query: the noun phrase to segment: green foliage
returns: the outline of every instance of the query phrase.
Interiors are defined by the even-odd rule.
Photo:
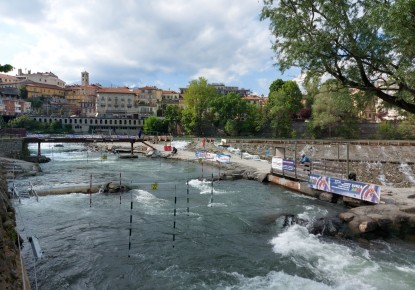
[[[269,95],[273,92],[275,92],[279,90],[284,84],[285,83],[282,79],[278,79],[276,80],[270,85],[269,90]]]
[[[270,31],[275,37],[275,41],[272,47],[276,54],[278,65],[282,71],[294,66],[299,67],[310,76],[320,77],[326,72],[341,82],[344,86],[358,89],[377,96],[383,100],[409,112],[415,113],[415,69],[413,64],[415,55],[415,2],[406,0],[364,1],[325,0],[283,1],[264,0],[264,5],[261,15],[261,20],[270,19]]]
[[[0,72],[6,72],[6,73],[13,70],[15,68],[11,65],[9,64],[1,65],[0,63]]]
[[[189,85],[184,95],[184,102],[186,107],[183,112],[182,119],[182,123],[188,133],[193,133],[197,135],[201,134],[202,128],[202,120],[211,121],[213,115],[209,113],[209,105],[212,99],[219,96],[214,87],[209,85],[207,79],[201,77],[197,80],[192,80]]]
[[[335,137],[352,138],[357,137],[358,131],[358,119],[354,99],[347,88],[343,88],[341,84],[335,80],[328,80],[321,86],[320,91],[315,97],[314,103],[312,109],[312,117],[309,128],[313,136],[319,138],[327,136],[330,137]]]
[[[290,137],[292,129],[292,118],[302,107],[301,100],[302,102],[302,94],[296,82],[292,81],[287,81],[276,91],[271,92],[268,101],[267,107],[268,113],[268,117],[270,121],[270,126],[274,129],[274,133],[275,137]]]
[[[47,123],[42,123],[34,120],[27,115],[23,115],[9,121],[7,126],[13,128],[24,128],[30,132],[51,133],[70,133],[73,131],[71,125],[67,125],[63,126],[60,122],[56,121],[51,122]]]
[[[28,92],[26,88],[27,87],[21,87],[19,91],[19,94],[20,98],[25,99],[29,98],[28,97]]]
[[[172,133],[176,133],[178,124],[182,117],[182,108],[177,105],[167,105],[164,114],[165,119],[168,124],[168,131]]]
[[[156,132],[163,133],[167,132],[168,121],[164,121],[161,119],[155,116],[150,116],[144,120],[144,131],[147,135],[148,134],[152,132]]]
[[[12,240],[15,242],[13,243],[17,243],[17,239],[18,237],[17,233],[15,229],[11,227],[9,227],[6,231],[6,236]]]
[[[11,120],[8,122],[8,126],[12,128],[25,128],[30,131],[30,130],[34,129],[35,130],[39,128],[40,127],[39,123],[28,116],[27,115],[23,115]]]
[[[238,125],[236,121],[234,120],[228,120],[225,125],[224,127],[225,133],[226,133],[231,136],[238,136]]]
[[[4,117],[0,115],[0,128],[2,128],[6,127],[7,124],[6,123],[3,118]]]
[[[241,128],[241,132],[246,133],[251,133],[255,134],[260,132],[264,129],[266,121],[266,116],[265,112],[262,108],[257,105],[253,104],[247,104],[247,112],[242,123]]]
[[[377,132],[377,138],[380,139],[392,140],[413,139],[415,138],[415,123],[411,120],[405,120],[399,123],[392,121],[383,121],[378,125]]]

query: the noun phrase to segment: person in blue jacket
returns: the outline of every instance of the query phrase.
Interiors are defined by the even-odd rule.
[[[308,156],[307,156],[303,153],[301,156],[300,163],[302,164],[306,163],[310,163],[311,162]]]

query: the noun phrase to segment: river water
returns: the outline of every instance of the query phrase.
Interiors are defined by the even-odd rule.
[[[35,261],[30,245],[27,241],[23,250],[24,260],[32,281],[33,289],[133,289],[415,289],[415,255],[413,246],[395,241],[374,241],[370,247],[363,247],[354,242],[330,239],[309,234],[306,227],[300,226],[283,227],[283,214],[292,214],[310,220],[337,214],[341,207],[309,198],[275,185],[243,180],[209,183],[198,178],[217,174],[216,170],[191,162],[141,157],[137,159],[122,159],[110,154],[106,160],[102,160],[100,152],[87,152],[82,144],[59,147],[47,144],[42,146],[42,153],[52,158],[51,162],[42,165],[43,174],[15,181],[19,188],[27,188],[29,180],[38,189],[67,185],[90,184],[101,184],[108,181],[122,182],[134,188],[120,195],[88,194],[73,193],[68,195],[41,197],[38,202],[33,198],[23,199],[21,204],[15,201],[18,229],[22,237],[36,236],[43,251],[43,257]],[[29,147],[34,154],[36,147]]]

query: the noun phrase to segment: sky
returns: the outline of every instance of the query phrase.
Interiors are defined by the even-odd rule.
[[[291,80],[299,77],[300,70],[294,68],[281,73],[275,63],[275,55],[271,48],[272,40],[268,21],[260,21],[259,15],[263,5],[262,0],[85,0],[81,1],[67,0],[0,0],[0,33],[1,45],[0,64],[10,64],[16,68],[9,75],[16,75],[19,68],[27,72],[52,72],[68,84],[81,84],[81,71],[89,71],[90,83],[99,83],[106,87],[128,86],[132,88],[150,85],[166,90],[176,90],[188,86],[189,82],[200,77],[206,78],[209,83],[223,83],[228,86],[236,86],[251,90],[253,94],[268,96],[270,84],[276,79]]]

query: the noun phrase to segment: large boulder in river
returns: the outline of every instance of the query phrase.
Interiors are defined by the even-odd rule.
[[[383,204],[378,205],[368,206],[363,206],[351,209],[344,213],[339,214],[339,218],[346,223],[351,231],[357,236],[368,238],[373,238],[393,236],[397,236],[404,238],[407,236],[415,235],[415,215],[402,211],[398,206],[390,204],[387,205]]]
[[[120,184],[120,182],[108,182],[102,186],[100,192],[102,193],[106,193],[110,194],[115,193],[120,193],[129,191],[130,189],[129,187],[123,184]]]

